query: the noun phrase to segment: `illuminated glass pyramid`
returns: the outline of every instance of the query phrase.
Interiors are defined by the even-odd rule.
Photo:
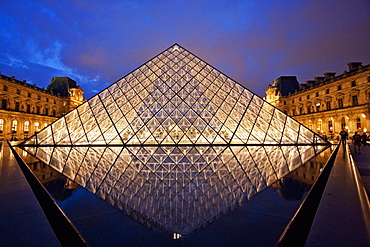
[[[174,232],[187,234],[245,198],[249,198],[289,173],[323,150],[329,144],[313,132],[180,46],[176,44],[143,65],[19,145],[22,148],[85,188],[119,208],[126,211],[133,210]]]
[[[130,73],[77,108],[45,128],[34,137],[23,144],[50,145],[78,145],[101,144],[105,145],[114,144],[135,145],[222,144],[314,144],[326,142],[313,132],[231,79],[180,46],[175,44],[137,69]]]

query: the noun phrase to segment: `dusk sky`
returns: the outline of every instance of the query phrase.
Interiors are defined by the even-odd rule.
[[[265,96],[264,91],[273,80],[283,75],[296,75],[300,84],[329,72],[336,72],[339,76],[347,69],[347,62],[363,62],[363,66],[370,63],[370,0],[270,1],[266,0],[246,1],[208,1],[204,0],[164,1],[148,1],[54,0],[48,1],[14,0],[0,0],[0,73],[7,76],[14,76],[19,80],[25,80],[40,87],[46,87],[54,76],[66,76],[75,80],[85,91],[85,98],[89,98],[135,69],[175,43],[183,47],[260,96]]]

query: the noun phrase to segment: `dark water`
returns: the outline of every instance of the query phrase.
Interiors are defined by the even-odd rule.
[[[249,200],[245,199],[223,210],[211,219],[203,219],[204,223],[200,225],[186,235],[179,235],[167,229],[156,221],[154,216],[151,218],[129,207],[123,207],[122,211],[112,206],[98,197],[52,169],[48,166],[23,153],[24,158],[34,172],[53,196],[59,205],[91,246],[273,246],[276,242],[306,195],[310,187],[318,176],[332,150],[327,149],[300,167],[253,196]],[[173,220],[169,212],[162,212],[162,218],[168,216],[168,220]],[[195,212],[200,208],[189,208]],[[205,217],[202,213],[198,217]],[[193,205],[206,205],[201,203]],[[207,199],[212,201],[212,196]]]

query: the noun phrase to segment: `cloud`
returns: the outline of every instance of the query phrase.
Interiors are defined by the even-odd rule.
[[[303,82],[328,70],[341,73],[348,61],[363,61],[365,65],[370,62],[369,48],[370,36],[366,23],[370,23],[370,3],[366,1],[335,1],[331,0],[315,1],[163,1],[114,1],[106,2],[94,0],[90,1],[28,1],[16,0],[7,2],[4,7],[7,11],[0,14],[0,61],[7,64],[5,68],[28,80],[37,81],[37,78],[30,78],[38,70],[39,78],[50,78],[54,76],[69,76],[83,86],[88,85],[86,89],[87,98],[119,79],[173,44],[178,43],[207,62],[261,96],[269,83],[281,75],[296,75]]]

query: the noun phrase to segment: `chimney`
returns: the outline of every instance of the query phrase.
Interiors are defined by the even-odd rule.
[[[349,68],[349,72],[352,72],[357,70],[361,68],[362,68],[362,62],[350,62],[347,64]]]
[[[315,82],[316,81],[311,80],[307,80],[309,81],[306,81],[307,86],[310,87],[314,86]]]
[[[314,78],[315,80],[315,85],[318,84],[323,83],[325,78],[323,77],[316,77]]]
[[[325,80],[326,81],[328,81],[335,77],[335,74],[337,73],[333,72],[326,72],[325,74],[324,72]]]

